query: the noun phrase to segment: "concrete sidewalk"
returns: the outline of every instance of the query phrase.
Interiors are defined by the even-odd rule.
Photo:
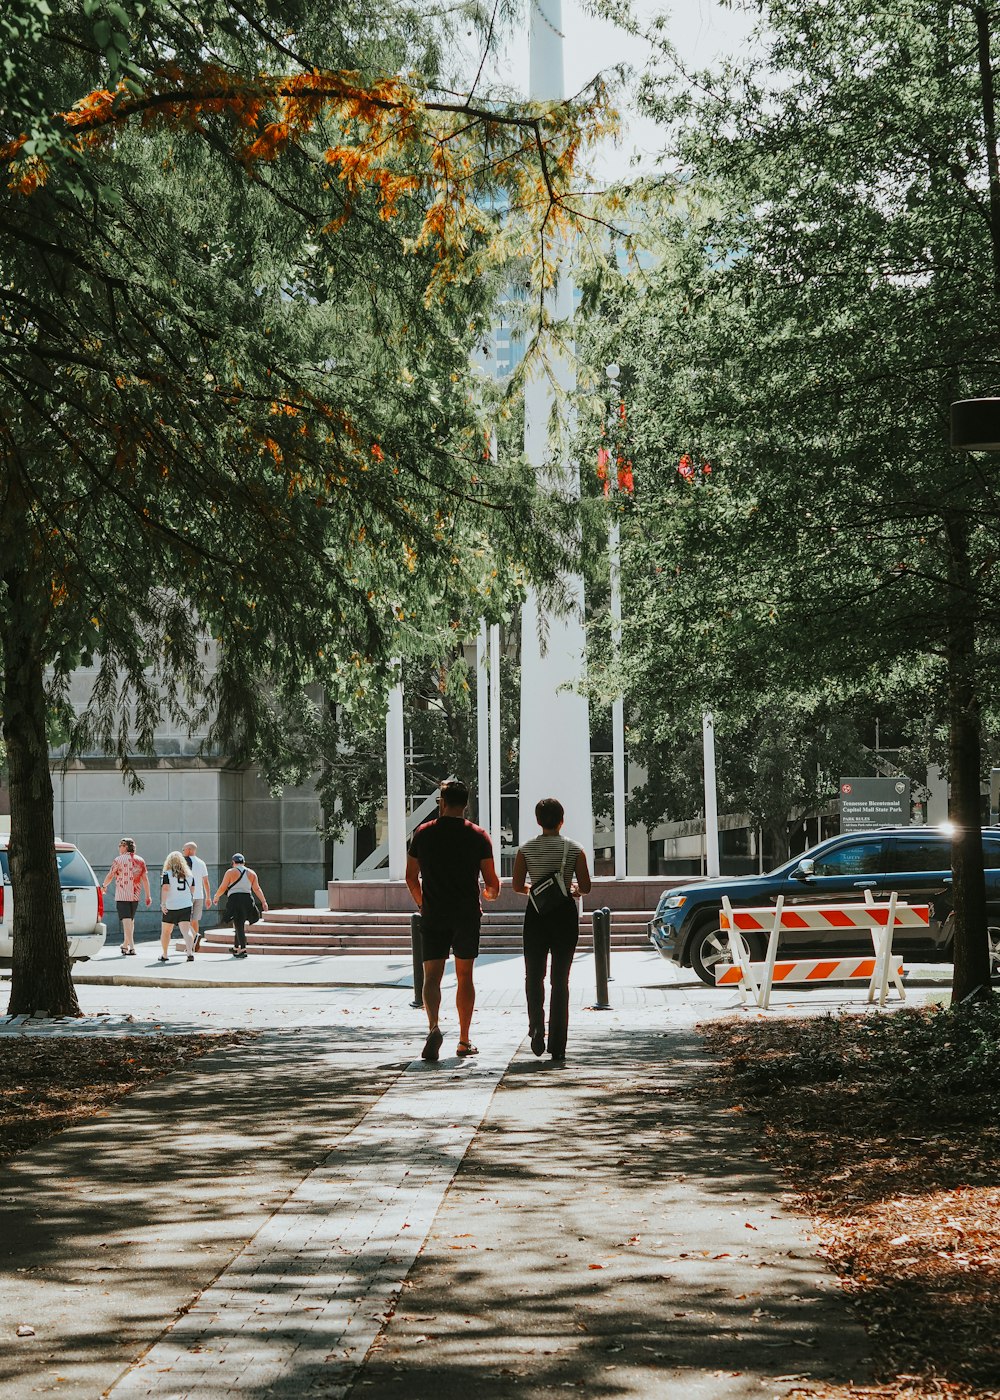
[[[413,984],[411,955],[322,956],[265,955],[236,960],[229,955],[199,952],[190,964],[183,953],[172,952],[168,964],[159,963],[159,943],[138,943],[136,957],[123,958],[117,948],[106,948],[94,959],[74,965],[74,981],[81,986],[136,986],[225,988],[254,987],[363,987],[410,988]],[[645,951],[628,950],[614,953],[612,987],[689,988],[709,993],[689,969],[680,969],[651,950]],[[476,981],[483,989],[504,986],[523,988],[523,960],[520,954],[486,953],[476,960]],[[593,953],[579,952],[574,962],[572,984],[581,996],[595,998],[596,988]],[[445,977],[453,983],[454,966],[449,960]],[[727,1003],[735,995],[725,991]]]
[[[408,953],[402,956],[252,955],[244,959],[234,959],[230,954],[197,952],[192,963],[175,946],[166,965],[159,962],[160,940],[137,942],[135,957],[123,957],[118,947],[105,947],[97,957],[74,966],[74,980],[80,985],[147,985],[162,986],[183,985],[207,987],[279,986],[412,986],[412,958]]]
[[[42,1395],[176,1398],[369,1395],[374,1400],[543,1399],[568,1386],[620,1400],[742,1400],[866,1377],[865,1338],[818,1259],[804,1222],[786,1209],[776,1177],[756,1159],[753,1122],[698,1101],[696,1087],[709,1068],[688,1007],[668,1014],[661,1003],[600,1016],[574,1016],[566,1065],[535,1059],[524,1044],[522,1014],[498,1008],[477,1013],[478,1060],[456,1060],[453,1025],[438,1066],[408,1058],[419,1048],[419,1015],[399,1008],[376,1022],[330,1014],[327,1024],[261,1035],[251,1046],[216,1053],[7,1165],[0,1213],[0,1250],[10,1282],[0,1303],[0,1398]],[[21,1321],[35,1328],[35,1337],[15,1339]]]
[[[191,964],[175,951],[167,964],[158,963],[159,943],[139,943],[137,957],[123,958],[116,948],[105,948],[97,958],[74,966],[74,981],[81,987],[242,990],[258,989],[393,989],[401,993],[413,987],[412,958],[405,956],[252,956],[238,961],[225,954],[199,953]],[[739,990],[708,987],[688,968],[680,967],[651,950],[616,950],[613,955],[610,1000],[613,1007],[652,1005],[686,1008],[696,1017],[741,1009]],[[775,988],[770,1014],[807,1015],[866,1009],[866,988],[859,984],[814,983]],[[482,954],[475,963],[478,1006],[523,1008],[523,961],[520,954]],[[907,964],[907,999],[910,1004],[946,1001],[950,982],[950,964]],[[596,1001],[596,970],[593,952],[583,951],[575,957],[571,980],[571,1003],[579,1009]],[[444,988],[454,987],[453,963],[447,963]],[[748,1004],[746,1014],[761,1014]],[[888,1009],[899,1005],[893,995]]]

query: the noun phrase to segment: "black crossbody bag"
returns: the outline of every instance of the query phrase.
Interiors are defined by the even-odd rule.
[[[567,888],[563,872],[566,856],[569,850],[569,842],[563,839],[562,861],[556,871],[531,885],[528,896],[531,903],[537,913],[543,915],[554,913],[564,907],[567,901],[573,899]]]

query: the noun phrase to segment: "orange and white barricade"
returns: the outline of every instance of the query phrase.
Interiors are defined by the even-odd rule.
[[[892,953],[892,938],[895,928],[928,927],[930,915],[929,907],[902,903],[894,892],[886,903],[876,903],[867,890],[865,903],[829,904],[797,904],[784,908],[784,896],[779,896],[773,907],[734,909],[727,895],[722,899],[721,927],[728,932],[732,965],[716,965],[716,985],[738,985],[744,1003],[749,990],[758,1006],[768,1008],[773,983],[815,983],[821,981],[868,981],[868,1003],[878,994],[880,1007],[886,1003],[890,979],[903,1000],[902,959]],[[781,932],[832,929],[866,929],[872,936],[874,955],[776,961]],[[742,933],[767,935],[765,962],[751,963]]]

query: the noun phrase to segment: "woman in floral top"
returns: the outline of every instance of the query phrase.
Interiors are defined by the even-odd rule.
[[[140,893],[144,894],[146,907],[151,905],[151,896],[146,862],[136,855],[135,842],[130,838],[122,838],[119,848],[120,855],[113,862],[103,885],[105,891],[114,878],[116,885],[116,906],[122,929],[123,943],[121,950],[122,955],[135,955],[134,938],[134,921]]]

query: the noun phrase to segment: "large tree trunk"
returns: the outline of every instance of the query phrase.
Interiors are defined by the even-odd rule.
[[[984,134],[989,184],[989,219],[995,296],[1000,300],[1000,154],[998,150],[997,116],[991,47],[990,15],[986,5],[980,4],[975,6],[973,11],[977,30],[977,47]]]
[[[947,518],[950,589],[947,642],[951,818],[956,828],[953,843],[954,947],[953,1003],[990,994],[990,966],[981,824],[981,749],[980,714],[975,671],[975,617],[972,605],[973,595],[968,556],[968,522],[964,513],[956,512]]]
[[[24,574],[6,575],[7,593],[3,630],[3,733],[7,751],[11,808],[10,873],[14,908],[12,985],[8,1014],[81,1015],[72,980],[55,850],[52,783],[49,771],[43,660]]]

